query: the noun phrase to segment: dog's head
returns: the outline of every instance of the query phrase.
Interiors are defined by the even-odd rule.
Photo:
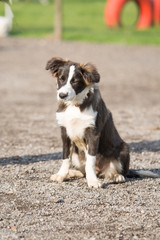
[[[55,57],[48,61],[46,66],[46,70],[50,70],[53,76],[57,78],[57,96],[58,100],[71,101],[76,98],[76,96],[80,95],[86,88],[89,89],[94,84],[99,82],[100,78],[100,76],[95,66],[89,63],[85,64],[81,64],[60,58]]]

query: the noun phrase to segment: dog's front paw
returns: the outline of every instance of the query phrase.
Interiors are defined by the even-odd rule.
[[[101,187],[101,183],[97,180],[99,179],[87,179],[88,187],[90,188],[94,187],[92,188],[100,188]]]
[[[50,180],[56,182],[60,183],[64,181],[65,177],[57,173],[57,174],[52,175],[50,178]]]

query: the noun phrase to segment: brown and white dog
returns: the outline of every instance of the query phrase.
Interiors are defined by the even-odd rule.
[[[51,180],[58,182],[61,182],[66,179],[72,177],[82,177],[85,175],[87,180],[88,186],[97,188],[101,186],[98,177],[102,177],[113,181],[113,182],[120,183],[124,182],[128,172],[130,159],[129,150],[129,146],[123,141],[115,127],[111,113],[107,108],[102,98],[97,84],[100,80],[100,76],[95,66],[89,63],[85,64],[81,64],[60,58],[55,57],[48,61],[46,68],[46,70],[50,70],[53,76],[57,78],[57,87],[58,109],[56,113],[56,118],[58,123],[61,128],[61,134],[63,145],[63,163],[58,173],[51,176]]]

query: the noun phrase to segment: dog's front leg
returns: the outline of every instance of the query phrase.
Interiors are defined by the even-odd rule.
[[[101,185],[96,175],[96,156],[98,148],[99,142],[99,137],[96,133],[95,129],[91,128],[87,128],[85,136],[86,135],[87,144],[86,159],[86,169],[85,167],[86,173],[86,177],[88,185],[91,189],[91,187],[97,188],[101,187]]]
[[[90,188],[95,187],[93,188],[97,188],[101,187],[101,184],[98,179],[96,175],[96,156],[93,156],[88,153],[87,152],[86,163],[86,175],[87,183]]]
[[[71,163],[70,156],[71,142],[68,136],[67,137],[66,129],[63,127],[61,127],[61,134],[63,145],[63,162],[60,169],[57,174],[52,175],[50,179],[53,181],[60,182],[64,181],[66,178],[69,172],[70,165]]]

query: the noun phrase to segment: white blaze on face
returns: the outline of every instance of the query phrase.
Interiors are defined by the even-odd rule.
[[[70,68],[69,73],[68,79],[69,83],[72,78],[74,74],[75,70],[75,66],[73,64]]]
[[[68,94],[66,98],[64,100],[68,101],[73,99],[74,98],[76,94],[73,88],[72,87],[71,83],[70,82],[74,74],[75,70],[75,66],[73,65],[71,65],[69,70],[68,79],[65,85],[58,90],[57,93],[57,97],[59,101],[60,99],[59,94],[61,93]]]

